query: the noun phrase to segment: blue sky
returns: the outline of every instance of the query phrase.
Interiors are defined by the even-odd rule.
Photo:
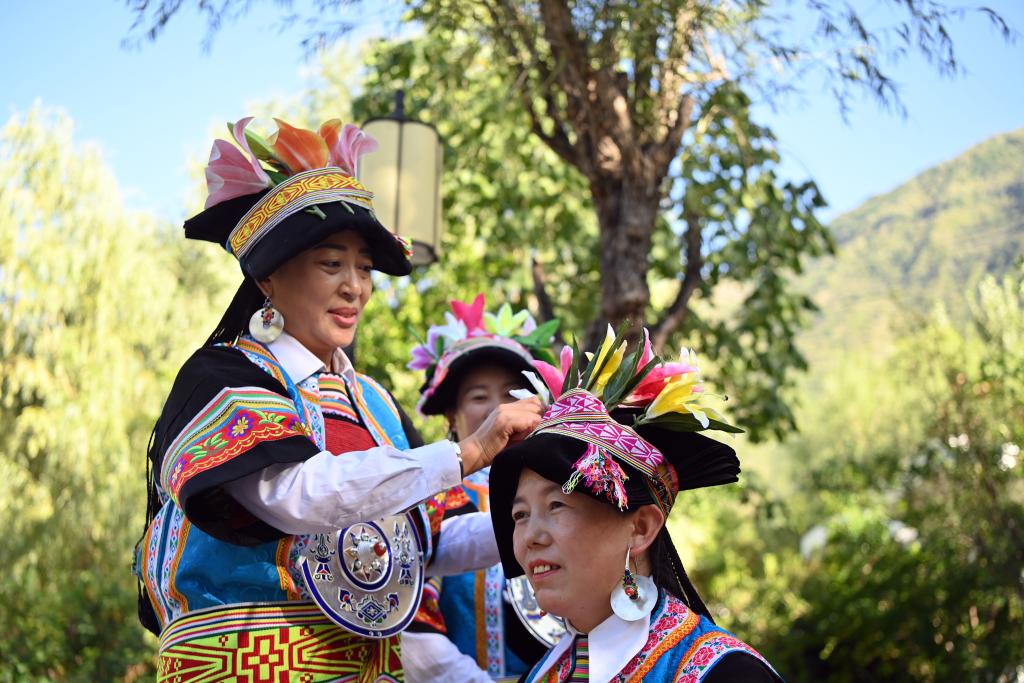
[[[247,103],[288,96],[309,82],[309,67],[300,45],[302,27],[281,31],[274,5],[256,3],[252,14],[226,26],[215,38],[208,53],[201,48],[206,24],[193,10],[180,13],[157,41],[129,51],[120,46],[134,18],[125,4],[112,0],[56,0],[48,2],[19,2],[6,6],[0,36],[10,60],[1,81],[5,95],[1,118],[27,110],[35,101],[67,111],[76,122],[76,139],[99,143],[131,207],[149,209],[176,223],[184,217],[184,199],[190,189],[186,161],[208,154],[210,127],[245,116]],[[784,158],[783,172],[795,179],[814,177],[832,205],[824,217],[832,217],[995,134],[1024,127],[1024,40],[1008,47],[980,16],[955,26],[953,35],[967,74],[955,80],[945,80],[920,59],[909,59],[895,72],[910,113],[906,119],[881,111],[870,101],[856,103],[848,123],[844,123],[831,96],[813,91],[784,103],[778,111],[761,110],[761,121],[775,129]],[[1024,31],[1024,1],[1001,0],[987,3]],[[396,30],[389,21],[373,32]]]

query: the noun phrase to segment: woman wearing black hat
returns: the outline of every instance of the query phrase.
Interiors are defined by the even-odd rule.
[[[716,626],[681,564],[664,524],[679,491],[736,481],[740,465],[731,447],[694,432],[705,429],[736,431],[700,403],[703,390],[692,356],[680,363],[660,364],[646,348],[624,358],[625,344],[615,347],[612,334],[585,369],[571,363],[564,373],[548,367],[544,373],[551,395],[560,396],[547,411],[537,430],[527,439],[504,450],[490,468],[492,514],[506,576],[527,575],[541,607],[564,618],[570,631],[521,681],[663,682],[781,681],[777,673],[753,648]]]
[[[152,471],[147,530],[137,549],[136,571],[146,591],[140,597],[140,618],[161,639],[158,680],[326,680],[393,681],[402,678],[396,640],[418,606],[425,563],[436,573],[460,572],[494,562],[432,536],[421,501],[458,483],[464,474],[484,467],[507,442],[535,425],[540,410],[536,402],[522,401],[496,409],[478,431],[458,443],[446,441],[424,446],[389,393],[371,378],[356,372],[341,349],[351,343],[372,289],[371,270],[400,276],[411,272],[406,245],[377,221],[372,209],[372,193],[355,178],[358,156],[376,145],[357,128],[330,121],[314,133],[278,121],[279,131],[266,140],[247,131],[248,118],[230,127],[237,146],[216,140],[206,172],[210,194],[204,211],[185,223],[186,237],[220,243],[239,260],[245,279],[212,336],[181,368],[155,428],[148,457]],[[457,535],[487,538],[491,522],[482,514],[463,521]]]
[[[514,680],[531,668],[547,649],[534,633],[548,637],[542,626],[564,632],[557,620],[526,612],[508,601],[500,562],[486,569],[429,580],[416,621],[403,633],[402,656],[409,683],[447,680],[468,683]],[[559,323],[553,320],[538,326],[526,310],[514,312],[507,302],[495,313],[485,312],[485,297],[481,293],[470,303],[451,301],[452,312],[445,314],[445,324],[430,326],[424,343],[415,347],[408,368],[426,373],[418,408],[424,416],[445,416],[451,439],[475,432],[496,406],[517,400],[510,394],[530,385],[524,373],[535,373],[533,360],[551,358],[550,343]],[[475,510],[489,511],[487,468],[467,476],[462,485],[437,496],[428,506],[435,510],[437,523],[446,525]],[[523,613],[530,629],[516,616]]]

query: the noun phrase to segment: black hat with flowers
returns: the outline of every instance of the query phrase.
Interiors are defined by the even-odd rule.
[[[185,222],[186,237],[218,243],[238,259],[244,274],[257,281],[273,273],[282,263],[340,230],[355,229],[369,245],[375,270],[393,275],[408,275],[411,271],[411,245],[381,224],[372,208],[373,193],[356,178],[359,156],[377,149],[377,142],[357,127],[336,119],[326,122],[316,131],[301,129],[275,118],[279,129],[266,139],[247,129],[253,117],[247,117],[228,127],[235,144],[215,139],[206,171],[208,197],[203,211]]]
[[[714,430],[731,433],[741,432],[704,403],[704,388],[693,352],[685,351],[679,362],[664,362],[654,356],[646,330],[643,346],[626,356],[626,342],[617,343],[611,328],[600,348],[585,365],[575,349],[563,348],[559,369],[543,362],[534,362],[549,394],[541,397],[550,405],[532,436],[500,453],[492,464],[490,476],[490,502],[499,551],[506,576],[512,578],[525,573],[513,555],[511,510],[521,472],[527,468],[560,485],[565,493],[579,492],[625,513],[647,504],[657,505],[667,519],[679,491],[737,482],[741,466],[733,447],[700,433]],[[707,615],[706,607],[686,574],[666,528],[662,529],[651,549],[656,583],[686,602],[694,610]]]
[[[526,309],[514,313],[507,301],[495,313],[485,312],[485,296],[481,293],[470,303],[454,300],[450,302],[452,312],[445,312],[445,324],[430,326],[425,341],[413,348],[408,369],[425,371],[425,378],[417,408],[422,415],[440,415],[455,407],[459,386],[472,369],[488,363],[510,369],[518,376],[520,372],[532,372],[534,359],[553,359],[550,348],[553,335],[557,332],[559,320],[551,320],[538,325]]]

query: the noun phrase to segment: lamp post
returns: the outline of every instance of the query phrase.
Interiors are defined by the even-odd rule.
[[[436,129],[431,125],[406,118],[404,110],[404,91],[398,90],[395,96],[395,111],[388,117],[370,118],[361,128],[378,141],[379,149],[359,160],[357,178],[374,193],[373,202],[375,214],[384,226],[413,243],[412,266],[426,266],[438,260],[442,232],[440,185],[442,167],[442,146]],[[356,339],[345,350],[354,366],[356,362]]]
[[[374,192],[374,209],[382,224],[413,243],[412,265],[417,266],[427,265],[436,261],[439,255],[442,230],[440,186],[442,167],[442,146],[436,129],[431,125],[406,118],[404,110],[404,91],[398,90],[395,97],[395,112],[387,117],[372,118],[363,124],[362,129],[378,141],[379,149],[361,160],[358,172],[359,180]]]

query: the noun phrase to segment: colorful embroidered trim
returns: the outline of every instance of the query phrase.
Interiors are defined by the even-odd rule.
[[[757,651],[742,641],[724,631],[712,631],[697,638],[689,650],[683,658],[674,678],[678,683],[698,683],[708,674],[714,665],[726,655],[733,652],[742,652],[753,656],[770,668],[773,668]]]
[[[228,680],[329,682],[333,681],[381,683],[400,680],[402,676],[398,637],[376,640],[362,638],[335,626],[311,603],[277,603],[268,605],[249,605],[205,610],[191,614],[172,623],[161,636],[157,677],[158,683],[200,683]]]
[[[483,607],[485,623],[485,631],[486,667],[489,674],[495,678],[505,674],[505,655],[503,604],[503,596],[504,576],[502,566],[498,564],[483,571],[484,595],[484,603]]]
[[[441,578],[430,577],[424,580],[423,594],[419,608],[414,619],[417,622],[428,626],[438,633],[447,634],[447,627],[439,604],[441,587]]]
[[[143,584],[161,627],[189,610],[188,600],[175,583],[192,526],[188,521],[179,507],[169,500],[161,507],[147,531],[140,549],[139,575],[143,580]]]
[[[659,599],[661,604],[654,612],[647,642],[636,656],[613,680],[619,682],[640,683],[645,675],[656,665],[661,657],[665,655],[696,630],[702,621],[701,617],[692,611],[681,601],[668,595],[663,590]]]
[[[256,387],[223,388],[185,427],[166,450],[161,475],[161,486],[179,503],[178,496],[184,484],[199,474],[241,455],[260,443],[284,439],[297,435],[308,436],[308,430],[299,417],[291,400],[274,392]]]
[[[589,649],[587,636],[583,634],[578,634],[575,638],[574,645],[572,652],[572,672],[569,679],[570,683],[587,683],[589,680]]]
[[[448,506],[447,500],[448,496],[448,492],[441,492],[427,499],[423,504],[429,520],[430,533],[438,536]]]
[[[279,184],[262,197],[242,218],[229,234],[227,250],[241,260],[263,236],[291,215],[316,204],[337,201],[352,202],[372,211],[372,193],[356,179],[336,168],[328,167],[297,173]]]
[[[255,365],[274,377],[287,391],[297,409],[302,410],[302,421],[308,429],[307,434],[320,450],[325,449],[325,435],[319,395],[315,376],[308,377],[297,385],[288,376],[276,358],[266,346],[250,337],[242,336],[235,343],[226,345],[240,351]]]
[[[337,375],[326,373],[322,373],[319,377],[319,382],[321,409],[325,415],[330,414],[358,424],[360,421],[351,400],[343,378]]]

